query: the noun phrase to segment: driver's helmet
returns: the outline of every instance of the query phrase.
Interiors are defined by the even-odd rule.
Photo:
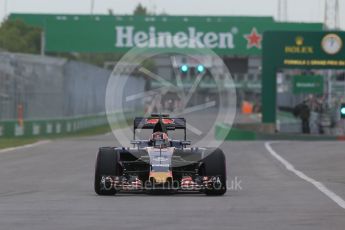
[[[153,144],[154,147],[168,147],[169,143],[169,139],[167,134],[163,132],[154,132],[152,135],[151,140]]]

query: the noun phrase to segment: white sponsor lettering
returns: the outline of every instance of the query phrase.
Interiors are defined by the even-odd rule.
[[[157,161],[168,161],[168,158],[166,157],[155,157],[154,160]]]
[[[201,32],[196,32],[196,29],[192,27],[190,27],[188,28],[190,37],[189,48],[203,48],[204,46],[202,42],[201,43],[201,38],[203,35],[203,33]]]
[[[116,29],[116,38],[117,36],[116,43],[115,47],[132,47],[133,45],[133,33],[134,27],[132,26],[127,26],[125,27],[121,26],[117,26]],[[125,44],[124,42],[125,40]]]
[[[152,167],[168,167],[171,165],[167,164],[152,164]]]
[[[219,48],[224,49],[224,48],[228,48],[233,49],[235,47],[233,41],[233,35],[230,33],[220,33],[219,36],[220,36],[219,43]]]
[[[173,39],[174,41],[174,43],[175,47],[180,48],[186,48],[188,44],[188,37],[186,33],[182,32],[179,32],[175,34]]]
[[[204,39],[204,43],[207,48],[216,48],[218,44],[218,38],[217,34],[213,32],[208,32],[210,33],[205,34]]]
[[[116,38],[115,47],[122,48],[130,48],[136,46],[142,48],[146,47],[151,48],[206,48],[232,49],[235,48],[234,43],[234,35],[231,31],[227,32],[222,32],[218,33],[210,31],[206,33],[198,31],[195,27],[188,27],[188,31],[179,31],[173,34],[171,32],[161,31],[156,31],[156,28],[154,26],[150,26],[147,31],[142,30],[136,31],[134,26],[115,26]]]
[[[142,48],[147,46],[148,42],[148,37],[147,33],[146,33],[142,31],[135,33],[134,38],[134,44],[139,47]]]

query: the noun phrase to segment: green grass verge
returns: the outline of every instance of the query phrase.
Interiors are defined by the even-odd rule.
[[[40,140],[55,139],[66,138],[79,137],[92,136],[104,134],[112,131],[108,124],[100,126],[86,129],[78,131],[73,133],[57,135],[52,135],[41,137],[27,138],[23,137],[13,138],[0,138],[0,149],[1,149],[20,146],[34,143]],[[128,125],[127,121],[113,126],[115,127],[113,128],[122,128],[127,126]]]
[[[40,139],[34,138],[1,138],[0,141],[0,149],[8,148],[13,147],[21,146],[24,145],[31,144],[38,141]]]

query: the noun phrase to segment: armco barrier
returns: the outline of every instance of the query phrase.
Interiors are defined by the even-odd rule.
[[[107,124],[107,118],[105,114],[97,114],[99,115],[81,116],[69,118],[50,119],[40,120],[30,120],[24,121],[24,126],[19,126],[18,122],[13,120],[7,121],[0,121],[0,137],[4,138],[21,137],[28,137],[43,136],[65,134],[71,133],[82,130],[103,125]],[[132,112],[128,114],[133,114]]]

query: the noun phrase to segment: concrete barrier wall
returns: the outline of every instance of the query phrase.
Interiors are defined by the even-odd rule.
[[[18,122],[13,120],[9,121],[0,121],[0,137],[6,138],[19,137],[25,137],[44,136],[64,134],[72,133],[78,131],[85,129],[103,125],[107,124],[106,115],[95,115],[93,116],[77,117],[56,119],[40,120],[29,120],[24,122],[23,126],[20,126]]]
[[[55,135],[59,135],[72,133],[83,130],[108,124],[107,118],[105,114],[98,114],[96,115],[82,116],[70,117],[66,118],[48,119],[44,119],[30,120],[24,121],[23,126],[20,126],[18,122],[14,120],[0,121],[0,138],[27,137],[34,137]],[[125,113],[125,117],[128,119],[133,119],[135,114],[132,110]],[[122,120],[118,119],[118,123],[126,122],[126,120]],[[118,114],[114,114],[111,116],[116,116],[123,117]]]

